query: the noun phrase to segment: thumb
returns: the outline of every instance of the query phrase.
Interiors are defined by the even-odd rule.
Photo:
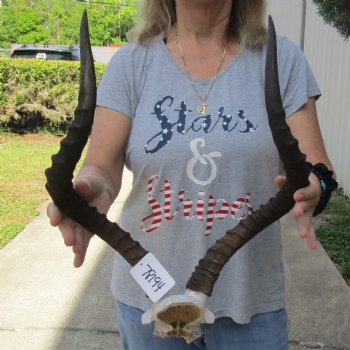
[[[92,197],[93,195],[93,191],[91,186],[89,182],[85,179],[77,179],[74,183],[74,188],[79,195],[86,199],[88,199]]]
[[[84,174],[79,174],[74,182],[74,187],[77,192],[84,198],[89,201],[94,199],[98,197],[102,192],[106,191],[110,197],[109,191],[112,194],[113,189],[109,188],[105,178],[99,175],[83,173]]]

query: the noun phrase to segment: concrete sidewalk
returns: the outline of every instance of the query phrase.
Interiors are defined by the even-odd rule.
[[[287,308],[289,316],[290,340],[290,349],[316,349],[321,348],[325,349],[344,350],[350,349],[350,289],[320,244],[315,251],[310,251],[298,236],[293,217],[287,216],[282,219],[283,231],[283,243],[286,278],[286,288]]]
[[[29,224],[26,229],[0,251],[0,350],[55,350],[118,349],[118,326],[115,321],[114,308],[114,301],[109,289],[109,282],[112,270],[114,251],[98,238],[93,238],[84,267],[77,269],[72,268],[72,252],[64,246],[58,230],[50,226],[43,206],[42,213]],[[350,290],[322,248],[311,253],[297,236],[292,218],[287,216],[283,221],[283,239],[286,274],[287,300],[288,305],[290,333],[290,349],[350,349]],[[125,173],[123,190],[111,211],[117,215],[125,198],[130,181],[130,173]]]

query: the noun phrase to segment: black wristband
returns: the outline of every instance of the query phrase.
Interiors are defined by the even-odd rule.
[[[318,163],[314,165],[307,162],[307,166],[310,168],[311,172],[315,174],[318,177],[322,191],[320,199],[315,209],[313,216],[320,214],[324,210],[328,203],[332,193],[338,186],[337,180],[332,179],[333,171],[329,170],[326,165],[322,163]]]

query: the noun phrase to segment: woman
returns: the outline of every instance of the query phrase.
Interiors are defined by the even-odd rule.
[[[170,294],[181,294],[193,269],[210,246],[229,229],[264,203],[284,184],[277,151],[272,141],[267,119],[264,99],[265,31],[264,0],[144,0],[139,23],[132,34],[134,43],[126,45],[112,58],[99,87],[95,119],[87,157],[75,183],[76,190],[101,212],[106,212],[119,192],[124,164],[132,170],[134,177],[132,190],[124,206],[119,225],[127,231],[148,250],[154,253],[176,282]],[[250,349],[288,349],[287,324],[283,293],[284,284],[279,223],[274,223],[232,256],[222,272],[207,306],[217,317],[213,325],[202,324],[202,337],[189,344],[178,338],[161,339],[153,336],[153,325],[141,325],[141,314],[152,305],[130,275],[130,266],[117,254],[112,281],[112,290],[116,300],[122,346],[124,350],[165,349],[205,349],[209,350]],[[300,50],[285,38],[278,38],[278,45],[281,94],[289,126],[310,163],[322,163],[332,169],[323,144],[317,120],[315,101],[320,93],[311,71]],[[311,172],[309,186],[295,192],[293,214],[298,222],[300,236],[305,239],[310,249],[316,249],[316,239],[311,219],[323,193],[318,176]],[[52,203],[47,210],[52,224],[60,228],[66,245],[73,247],[76,268],[83,264],[91,235],[62,214]]]

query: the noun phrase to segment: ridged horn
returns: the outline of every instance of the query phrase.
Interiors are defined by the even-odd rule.
[[[202,293],[208,296],[211,295],[216,281],[223,267],[236,251],[265,228],[280,218],[291,210],[294,205],[293,195],[296,190],[309,184],[308,177],[310,172],[305,162],[306,156],[300,152],[298,145],[298,141],[293,137],[285,119],[285,113],[281,99],[278,75],[277,52],[277,40],[274,25],[271,17],[269,15],[268,26],[268,39],[265,68],[265,96],[268,119],[274,142],[278,150],[281,159],[284,165],[287,179],[285,184],[275,197],[270,199],[266,205],[263,205],[244,220],[239,223],[236,227],[226,232],[225,236],[221,239],[217,240],[215,244],[209,249],[204,258],[200,260],[188,282],[186,288],[193,291]]]
[[[60,148],[57,154],[52,156],[52,166],[44,171],[47,179],[46,188],[55,204],[63,213],[83,226],[91,232],[96,234],[108,244],[122,255],[129,264],[133,266],[145,256],[148,252],[140,246],[140,244],[132,239],[129,233],[125,232],[115,223],[110,222],[104,214],[99,213],[95,207],[90,207],[87,202],[76,193],[73,187],[73,172],[86,144],[90,134],[93,122],[96,103],[96,81],[94,64],[89,37],[88,22],[86,10],[85,10],[82,17],[80,31],[81,64],[80,77],[80,87],[78,101],[78,105],[74,113],[74,119],[69,128],[66,136],[60,143]]]

